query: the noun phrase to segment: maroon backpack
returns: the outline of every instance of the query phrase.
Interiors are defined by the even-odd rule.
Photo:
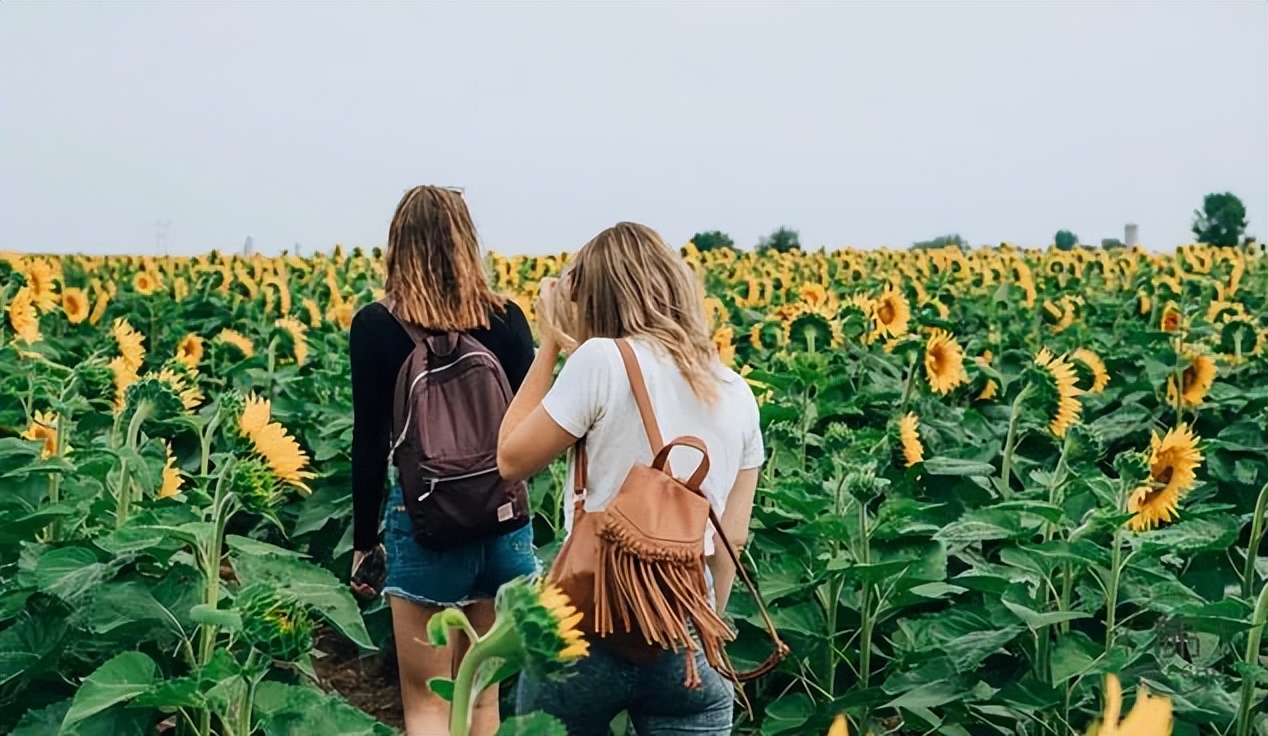
[[[416,345],[399,371],[394,395],[393,436],[388,465],[395,464],[414,538],[424,548],[441,550],[518,529],[529,523],[529,507],[525,482],[505,482],[497,467],[498,431],[513,394],[499,360],[478,341],[465,333],[431,331],[397,318]]]

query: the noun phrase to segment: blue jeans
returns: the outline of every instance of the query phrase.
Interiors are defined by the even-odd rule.
[[[425,549],[414,540],[410,521],[404,505],[401,489],[394,486],[389,494],[384,523],[384,542],[387,572],[383,594],[420,604],[441,607],[460,607],[481,599],[492,599],[500,586],[519,576],[536,574],[540,568],[535,556],[531,523],[513,532],[480,540],[442,551]]]
[[[589,656],[577,661],[566,679],[559,681],[540,680],[521,672],[516,694],[518,714],[525,714],[540,710],[561,720],[570,736],[608,736],[611,720],[622,711],[627,711],[637,736],[730,736],[733,716],[733,685],[710,666],[701,652],[695,654],[702,685],[690,690],[684,684],[687,652],[664,652],[658,661],[650,664],[633,664],[613,656],[602,647],[592,645]]]

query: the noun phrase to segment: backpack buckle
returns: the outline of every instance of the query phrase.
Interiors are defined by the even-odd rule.
[[[427,498],[428,496],[432,494],[438,482],[438,478],[427,478],[426,481],[427,485],[427,489],[418,497],[418,501],[421,502]]]

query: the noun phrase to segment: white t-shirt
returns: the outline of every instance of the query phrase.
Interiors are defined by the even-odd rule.
[[[654,458],[617,345],[611,338],[591,338],[574,350],[542,403],[545,410],[560,427],[575,437],[585,437],[588,457],[588,477],[585,510],[601,512],[616,495],[630,468],[636,463],[650,464]],[[649,340],[630,339],[646,382],[651,403],[665,442],[686,434],[703,439],[709,451],[710,469],[701,487],[720,517],[739,470],[760,467],[765,459],[757,404],[750,388],[739,375],[717,363],[719,393],[709,404],[697,397],[667,352]],[[671,451],[670,463],[676,477],[685,478],[696,469],[700,456],[696,450],[679,447]],[[565,528],[572,530],[574,463],[570,463],[565,489]],[[712,534],[705,534],[706,555],[713,552]]]

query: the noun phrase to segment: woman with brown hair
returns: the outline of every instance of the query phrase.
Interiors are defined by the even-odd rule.
[[[573,453],[566,488],[573,489],[580,464],[583,482],[575,484],[577,509],[565,502],[570,541],[575,535],[577,514],[600,514],[616,499],[634,465],[652,465],[659,433],[667,438],[688,436],[707,451],[708,461],[691,481],[716,512],[726,539],[738,546],[746,540],[759,469],[764,459],[757,404],[746,382],[720,362],[706,321],[701,290],[689,266],[650,227],[621,222],[597,235],[576,254],[559,283],[544,282],[539,305],[540,348],[523,384],[506,413],[499,436],[498,461],[504,479],[524,478],[538,471],[584,438],[585,453]],[[589,656],[575,663],[575,674],[559,682],[521,674],[516,707],[522,712],[542,710],[562,720],[571,736],[601,736],[618,713],[627,711],[638,736],[730,735],[734,695],[731,682],[709,663],[702,645],[661,648],[632,657],[612,639],[592,635]],[[713,554],[717,543],[702,523],[706,614],[724,610],[737,570],[728,554]],[[700,459],[675,449],[672,461],[686,468]],[[554,385],[552,377],[560,351],[572,349]],[[703,642],[705,632],[696,624],[692,637]]]
[[[494,622],[493,597],[502,584],[518,576],[536,573],[531,524],[510,524],[514,529],[448,548],[432,550],[417,543],[400,485],[394,482],[381,517],[390,454],[399,446],[403,431],[394,437],[394,412],[399,408],[398,375],[426,335],[453,333],[469,336],[496,359],[512,392],[520,387],[534,356],[531,331],[523,312],[512,302],[495,294],[488,284],[472,219],[459,191],[433,186],[417,186],[404,195],[393,217],[385,259],[385,298],[358,311],[351,324],[350,345],[354,419],[352,449],[354,539],[353,588],[364,597],[376,594],[367,563],[386,556],[386,576],[381,593],[389,597],[398,656],[407,734],[411,736],[432,736],[448,733],[448,704],[428,688],[430,678],[453,676],[454,649],[426,646],[428,621],[443,607],[462,607],[478,631],[484,632]],[[476,704],[472,734],[490,736],[499,725],[497,688],[489,688]],[[384,541],[379,540],[381,519]]]

